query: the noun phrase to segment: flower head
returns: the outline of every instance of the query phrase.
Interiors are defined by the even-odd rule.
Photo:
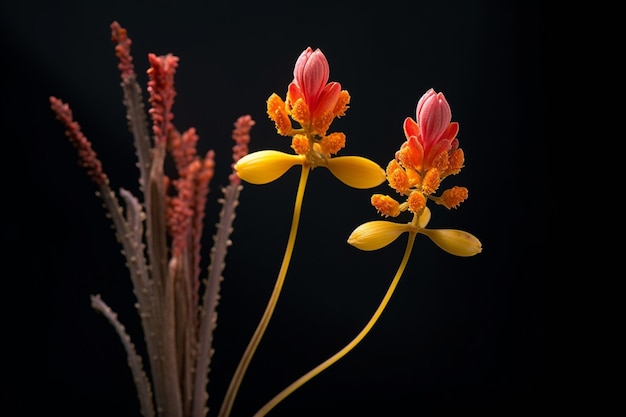
[[[342,90],[339,82],[328,82],[330,70],[328,62],[325,56],[319,48],[314,51],[308,46],[297,59],[294,70],[294,80],[289,84],[286,105],[288,114],[306,130],[310,133],[324,136],[334,118],[344,116],[350,96],[346,90]]]
[[[371,197],[371,203],[382,216],[389,217],[397,217],[403,212],[408,211],[413,214],[413,220],[405,225],[386,221],[377,221],[366,223],[356,228],[348,239],[348,243],[362,250],[376,250],[388,245],[404,232],[426,235],[443,250],[456,256],[472,256],[482,251],[482,245],[477,238],[466,232],[453,229],[425,229],[432,215],[426,203],[432,201],[449,209],[458,207],[468,196],[468,188],[455,186],[436,195],[444,178],[459,172],[464,164],[464,154],[458,146],[458,123],[451,121],[451,109],[443,94],[430,89],[419,99],[416,111],[417,122],[409,117],[405,119],[404,128],[406,139],[387,166],[386,176],[389,186],[405,199],[401,203],[389,195],[375,194]]]
[[[328,61],[320,49],[313,50],[309,47],[301,53],[297,60],[294,69],[294,79],[289,86],[288,100],[295,104],[298,99],[302,99],[307,106],[312,119],[318,118],[326,112],[333,109],[339,97],[341,86],[338,82],[327,83],[330,71]]]
[[[345,115],[350,98],[349,93],[345,90],[341,90],[341,84],[337,82],[328,82],[330,71],[328,61],[320,49],[314,50],[308,46],[300,55],[296,61],[293,72],[294,77],[288,88],[287,95],[285,101],[274,93],[268,100],[268,115],[275,122],[278,132],[283,135],[293,136],[294,133],[303,133],[311,138],[323,139],[334,119]],[[300,129],[292,128],[290,119],[300,124]]]
[[[447,176],[459,173],[464,163],[464,155],[456,136],[459,130],[459,124],[451,121],[451,109],[443,93],[430,89],[419,99],[416,110],[416,121],[409,117],[405,119],[403,126],[406,139],[397,152],[394,159],[388,164],[386,174],[389,185],[400,194],[407,197],[407,204],[401,205],[402,209],[418,214],[425,206],[427,198],[450,209],[456,207],[469,196],[466,188],[456,186],[443,192],[441,196],[435,196],[442,182]],[[377,207],[381,213],[386,214],[383,210]]]
[[[342,132],[327,133],[330,125],[334,119],[345,115],[350,98],[347,90],[342,90],[339,82],[328,82],[330,71],[328,62],[321,50],[308,47],[297,58],[293,72],[294,77],[288,88],[285,101],[275,93],[267,99],[267,114],[274,123],[279,134],[292,137],[291,147],[298,156],[275,151],[264,151],[260,154],[253,153],[242,158],[235,167],[240,178],[251,183],[262,184],[275,180],[283,174],[292,166],[298,164],[312,168],[320,166],[328,168],[333,175],[349,186],[356,188],[370,188],[381,184],[386,179],[384,170],[377,164],[366,158],[355,156],[333,157],[345,147],[346,135]],[[300,127],[294,127],[292,121],[297,123]]]
[[[404,131],[407,141],[405,147],[410,148],[411,162],[414,167],[421,170],[427,170],[433,167],[445,165],[447,161],[441,161],[458,147],[458,142],[456,138],[459,128],[458,122],[451,122],[451,109],[443,93],[436,93],[433,89],[429,89],[419,100],[416,109],[416,121],[407,116],[404,123]]]

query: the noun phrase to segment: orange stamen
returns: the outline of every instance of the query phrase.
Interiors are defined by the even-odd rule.
[[[327,136],[322,139],[320,145],[324,154],[336,154],[340,150],[345,147],[346,137],[344,133],[340,132],[334,132]]]
[[[309,108],[305,101],[301,98],[298,98],[291,109],[291,117],[303,126],[308,125],[311,119]]]
[[[304,135],[300,134],[296,134],[292,139],[291,148],[298,154],[302,155],[306,155],[310,150],[310,142],[308,138]]]
[[[327,131],[335,117],[332,111],[327,111],[313,120],[312,130],[322,136],[326,134]]]
[[[431,194],[435,192],[438,188],[440,184],[440,178],[439,171],[435,168],[430,168],[427,172],[423,179],[422,184],[422,190],[426,195]]]
[[[411,147],[405,142],[400,149],[396,154],[396,156],[399,161],[401,165],[408,168],[421,169],[422,161],[422,156]]]
[[[419,214],[423,211],[426,206],[426,199],[422,193],[417,191],[413,191],[409,196],[407,201],[410,211],[414,213]]]
[[[458,207],[461,202],[465,201],[468,197],[468,188],[455,186],[443,192],[441,196],[437,201],[437,203],[444,206],[449,209]]]
[[[444,151],[440,153],[433,159],[431,166],[435,168],[440,172],[444,172],[448,169],[449,165],[449,155],[447,151]]]
[[[409,178],[404,170],[396,160],[391,160],[388,165],[386,171],[388,181],[390,186],[394,189],[401,194],[408,194],[410,186]]]
[[[400,213],[399,203],[394,199],[387,195],[378,194],[374,194],[371,198],[371,203],[377,210],[380,214],[386,217],[397,217]]]
[[[285,103],[277,94],[273,93],[267,100],[267,113],[271,120],[274,121],[277,131],[280,135],[287,136],[291,132],[292,128],[287,112],[285,108]]]
[[[456,150],[451,153],[449,160],[449,165],[445,173],[447,177],[447,175],[453,175],[458,174],[463,166],[464,162],[464,153],[461,148],[457,148]]]

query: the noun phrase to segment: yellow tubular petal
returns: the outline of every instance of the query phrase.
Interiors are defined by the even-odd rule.
[[[327,159],[327,166],[333,175],[347,185],[354,188],[363,189],[371,188],[382,184],[386,179],[385,170],[373,161],[362,157],[354,156],[344,156]]]
[[[365,223],[357,227],[350,235],[347,242],[351,245],[361,250],[368,251],[378,250],[388,245],[394,241],[403,233],[408,231],[412,226],[409,225],[380,220]]]
[[[235,169],[238,176],[245,181],[254,184],[265,184],[273,181],[281,176],[294,165],[300,164],[304,161],[304,157],[300,155],[294,155],[272,150],[264,150],[251,153],[240,159],[235,165]]]
[[[476,237],[469,233],[464,231],[453,229],[420,229],[419,232],[427,236],[438,246],[445,251],[453,255],[465,257],[476,255],[482,251],[482,244]]]

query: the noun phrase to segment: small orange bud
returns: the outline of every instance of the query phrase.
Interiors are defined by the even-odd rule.
[[[402,194],[408,194],[410,187],[409,179],[405,171],[396,160],[389,161],[386,171],[387,177],[389,185],[399,193]]]
[[[387,195],[377,194],[373,194],[371,198],[371,203],[377,210],[381,214],[386,217],[397,217],[400,213],[399,203],[394,199]]]
[[[408,142],[405,142],[397,152],[396,156],[402,166],[408,168],[421,169],[423,154],[424,152],[420,153],[420,149],[409,146]]]
[[[330,110],[318,115],[313,119],[312,124],[312,132],[317,133],[321,136],[325,135],[335,117],[331,110]]]
[[[388,176],[392,174],[394,171],[398,170],[402,170],[402,166],[400,164],[397,160],[393,159],[388,164],[386,168],[386,173]]]
[[[451,153],[449,160],[449,165],[446,171],[446,175],[451,175],[458,174],[463,166],[464,162],[464,153],[461,148],[457,148],[456,150]]]
[[[309,108],[306,102],[302,98],[298,98],[291,109],[291,117],[302,125],[305,125],[309,123],[311,118]]]
[[[434,158],[432,162],[432,166],[438,170],[440,172],[444,172],[448,169],[449,165],[449,156],[448,151],[442,151]]]
[[[440,184],[440,180],[439,171],[435,168],[430,168],[427,172],[423,179],[422,184],[422,191],[426,194],[431,194],[435,192],[438,188]]]
[[[324,154],[336,154],[340,150],[345,147],[346,137],[344,133],[340,132],[334,132],[329,135],[322,138],[320,145]]]
[[[304,135],[300,134],[296,134],[292,139],[291,147],[297,154],[302,155],[306,155],[310,150],[310,143],[308,138]]]
[[[267,100],[267,113],[269,117],[275,124],[278,133],[284,136],[288,135],[292,131],[291,121],[290,121],[285,107],[285,103],[277,94],[273,93]]]
[[[438,204],[442,205],[449,209],[458,207],[461,202],[465,201],[468,197],[468,188],[455,186],[450,189],[444,191],[438,200],[436,200]]]
[[[421,213],[426,206],[426,199],[422,193],[418,191],[413,191],[409,196],[407,202],[409,206],[409,210],[414,213]]]

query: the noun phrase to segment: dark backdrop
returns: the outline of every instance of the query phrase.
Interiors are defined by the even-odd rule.
[[[551,408],[556,375],[548,354],[555,339],[550,303],[555,283],[538,269],[543,255],[542,163],[543,99],[541,49],[544,23],[534,2],[454,1],[346,5],[313,3],[202,4],[183,1],[87,2],[64,0],[41,5],[11,2],[2,4],[5,81],[3,89],[5,197],[4,254],[17,267],[2,274],[19,288],[7,294],[12,345],[18,348],[12,386],[23,415],[139,416],[138,402],[122,346],[109,323],[89,306],[89,294],[100,294],[142,345],[127,270],[102,206],[47,103],[50,94],[68,101],[104,165],[114,188],[138,189],[132,139],[127,130],[109,24],[116,19],[129,31],[138,79],[145,87],[148,52],[180,56],[174,121],[179,129],[195,126],[200,136],[199,151],[216,150],[217,165],[207,212],[206,255],[217,218],[219,190],[229,172],[232,122],[241,114],[250,114],[257,121],[249,148],[290,150],[288,140],[277,135],[265,113],[265,101],[272,91],[284,96],[296,58],[305,47],[322,48],[330,63],[331,77],[353,96],[346,116],[332,126],[347,133],[345,154],[363,155],[385,166],[404,139],[402,124],[428,87],[444,92],[460,125],[460,143],[466,154],[466,168],[445,184],[468,186],[470,198],[456,211],[434,208],[432,227],[465,229],[481,239],[485,251],[474,258],[455,258],[420,236],[407,269],[386,311],[367,338],[345,358],[287,398],[270,416],[390,416],[439,415],[457,411],[507,416],[532,410],[544,399]],[[249,416],[285,386],[342,347],[358,333],[379,303],[401,258],[404,240],[377,252],[363,253],[344,243],[351,230],[363,222],[379,218],[368,202],[372,191],[347,189],[321,168],[311,174],[293,261],[274,317],[250,367],[233,410],[233,416]],[[230,377],[264,309],[278,271],[289,228],[298,175],[297,168],[267,186],[244,185],[225,272],[210,383],[211,416],[216,413]],[[389,192],[384,184],[376,192]]]

